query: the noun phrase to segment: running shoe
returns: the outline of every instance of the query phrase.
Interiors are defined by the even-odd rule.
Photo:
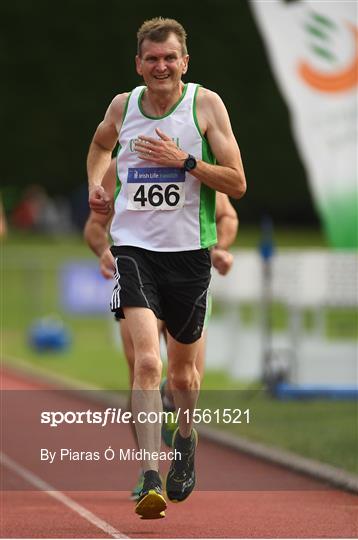
[[[182,438],[178,428],[173,435],[173,447],[180,455],[181,459],[174,457],[169,470],[166,481],[166,490],[168,499],[174,502],[183,502],[191,493],[195,486],[196,478],[194,465],[195,457],[195,452],[198,441],[198,436],[196,431],[194,428],[189,438]]]
[[[173,413],[167,416],[167,418],[163,418],[161,430],[161,434],[163,442],[169,447],[172,447],[173,435],[178,426],[177,422],[175,420],[175,406],[169,402],[168,398],[165,394],[165,388],[167,381],[165,377],[161,383],[160,390],[163,407],[163,411],[169,413]]]
[[[137,484],[136,485],[133,489],[130,497],[132,501],[133,500],[136,501],[139,499],[141,490],[143,489],[144,475],[144,474],[145,473],[141,472],[138,478]]]
[[[141,491],[134,511],[144,519],[159,519],[165,517],[166,502],[162,494],[162,487],[160,477],[157,471],[150,470],[145,472],[144,477],[143,487]]]

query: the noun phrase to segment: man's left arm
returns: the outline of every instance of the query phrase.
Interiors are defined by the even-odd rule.
[[[198,93],[197,102],[197,113],[199,122],[210,145],[210,147],[217,161],[217,165],[212,165],[201,160],[197,160],[197,167],[190,173],[199,180],[214,189],[228,195],[233,198],[239,199],[246,193],[246,180],[239,147],[232,130],[228,113],[224,104],[219,96],[215,93],[207,89],[201,88]]]

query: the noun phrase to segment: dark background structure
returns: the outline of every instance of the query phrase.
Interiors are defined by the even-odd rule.
[[[72,197],[83,190],[86,182],[86,154],[92,135],[112,98],[118,93],[130,90],[141,82],[134,69],[134,57],[136,53],[136,31],[145,19],[160,15],[178,19],[188,31],[188,47],[191,59],[187,81],[197,82],[219,93],[227,106],[244,161],[248,183],[248,193],[237,205],[241,219],[253,224],[264,214],[273,215],[276,223],[291,225],[317,225],[318,221],[309,192],[306,176],[291,135],[289,114],[271,73],[264,47],[247,0],[165,1],[69,0],[54,2],[47,0],[13,0],[0,3],[2,86],[2,155],[1,180],[4,204],[9,210],[25,186],[34,183],[44,185],[50,194]]]

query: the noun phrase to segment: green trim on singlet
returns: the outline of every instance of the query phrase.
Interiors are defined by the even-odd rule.
[[[118,157],[119,153],[122,148],[121,144],[119,142],[116,157],[116,185],[114,197],[114,202],[115,202],[120,192],[122,185],[122,183],[119,177],[118,172]],[[122,118],[122,127],[127,113],[130,98],[132,94],[132,92],[130,92],[127,97],[124,108]],[[119,132],[118,137],[121,136]]]
[[[216,191],[202,183],[200,189],[200,207],[199,211],[200,229],[200,242],[201,248],[207,248],[217,244],[217,236],[215,216],[216,208]],[[214,161],[210,162],[211,161],[203,160],[214,165]]]
[[[130,98],[132,94],[132,90],[127,97],[124,108],[122,118],[122,127],[127,113]]]
[[[144,111],[142,107],[142,98],[144,93],[146,89],[146,86],[140,93],[138,99],[138,106],[141,113],[144,117],[154,120],[160,120],[165,118],[172,114],[179,105],[184,98],[187,90],[187,84],[184,84],[184,87],[181,95],[179,99],[171,108],[167,113],[161,116],[153,116],[147,115]]]
[[[215,217],[216,205],[216,191],[205,184],[201,182],[200,193],[200,206],[199,210],[200,230],[200,244],[202,248],[206,248],[216,244],[217,242],[216,221]],[[197,93],[200,86],[198,84],[194,94],[193,105],[193,118],[199,134],[202,140],[202,161],[215,165],[216,159],[207,140],[203,135],[199,126],[196,110],[196,103]]]
[[[196,108],[196,103],[198,90],[201,86],[202,85],[198,84],[195,90],[193,100],[193,116],[194,122],[197,128],[199,134],[203,141],[204,140],[205,140],[199,125],[197,117]]]

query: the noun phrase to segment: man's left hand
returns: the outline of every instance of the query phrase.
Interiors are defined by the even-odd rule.
[[[154,139],[154,138],[142,135],[136,140],[134,148],[140,158],[144,160],[166,166],[182,168],[185,160],[188,156],[188,154],[181,150],[172,139],[158,128],[156,128],[156,132],[161,139]]]
[[[225,249],[215,248],[210,251],[211,256],[212,264],[217,270],[221,275],[226,275],[230,270],[232,266],[233,262],[233,255]]]

